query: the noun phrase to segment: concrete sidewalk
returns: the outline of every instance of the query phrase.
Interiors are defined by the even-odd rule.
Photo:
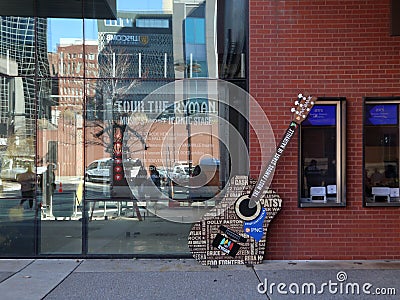
[[[354,299],[400,299],[400,261],[266,261],[262,264],[253,267],[239,266],[221,266],[217,268],[205,267],[190,259],[96,259],[5,259],[0,261],[0,299],[47,299],[208,299]]]

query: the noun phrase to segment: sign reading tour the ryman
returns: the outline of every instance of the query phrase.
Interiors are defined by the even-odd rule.
[[[172,123],[209,123],[210,121],[205,119],[200,121],[199,117],[204,118],[205,115],[217,115],[218,111],[217,102],[203,99],[193,99],[189,101],[181,101],[173,103],[169,101],[147,101],[147,102],[131,100],[116,100],[114,103],[114,113],[116,118],[118,118],[120,124],[127,124],[129,121],[129,115],[137,112],[155,115],[158,114],[169,122]]]
[[[137,112],[152,113],[162,113],[172,109],[175,114],[180,114],[189,115],[199,113],[204,113],[217,114],[217,104],[215,101],[207,100],[202,99],[196,100],[191,99],[190,101],[181,101],[173,103],[169,101],[148,101],[145,103],[141,101],[129,100],[116,100],[114,103],[114,111],[118,113],[132,113]]]

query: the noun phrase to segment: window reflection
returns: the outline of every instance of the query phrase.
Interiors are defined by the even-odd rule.
[[[247,1],[185,0],[149,0],[137,1],[119,0],[117,19],[82,19],[82,5],[76,7],[74,18],[0,17],[0,144],[1,164],[0,197],[9,201],[2,204],[1,217],[8,221],[15,218],[22,198],[21,183],[17,178],[31,168],[36,178],[34,199],[31,211],[29,201],[21,202],[26,208],[19,219],[30,220],[30,230],[26,231],[31,243],[29,249],[19,249],[16,253],[34,252],[33,233],[33,222],[35,215],[41,220],[40,253],[80,253],[82,249],[82,218],[89,212],[93,212],[91,220],[98,218],[99,198],[111,200],[102,205],[104,219],[115,215],[110,213],[117,205],[113,201],[119,197],[132,197],[125,181],[136,179],[138,188],[145,199],[166,199],[185,200],[197,197],[200,202],[216,193],[220,187],[219,164],[220,151],[217,139],[212,134],[218,135],[217,123],[191,127],[192,132],[209,130],[209,135],[196,134],[177,154],[170,154],[177,136],[171,133],[168,164],[156,153],[161,151],[159,142],[165,131],[174,130],[186,138],[188,132],[185,125],[179,129],[175,121],[184,118],[181,107],[174,109],[159,100],[152,109],[161,113],[151,140],[144,139],[139,128],[126,128],[130,117],[136,113],[146,113],[142,108],[142,100],[153,91],[175,79],[201,77],[230,79],[245,78],[246,44],[247,22],[232,22],[230,18],[247,20]],[[120,156],[125,150],[120,138],[127,131],[134,135],[135,145],[129,145],[144,150],[150,149],[147,162],[137,154],[125,159]],[[212,183],[209,188],[188,192],[187,182],[196,181],[203,175]],[[145,205],[130,200],[129,207],[139,221]],[[157,183],[157,192],[138,182],[151,180]],[[196,99],[190,103],[203,107],[208,99]],[[167,251],[187,251],[186,242],[174,250]],[[96,17],[93,11],[84,9],[88,17]],[[193,171],[201,168],[200,175],[191,177]],[[53,220],[69,220],[61,225]],[[11,247],[0,251],[14,253]],[[211,112],[216,115],[220,114],[218,107]],[[174,99],[162,99],[170,104]],[[127,180],[123,172],[128,172],[130,176]],[[26,234],[18,232],[15,237]],[[166,120],[174,120],[167,125]]]
[[[38,98],[44,99],[42,103],[50,104],[51,85],[41,76],[49,76],[49,64],[47,58],[46,40],[47,20],[42,18],[2,16],[0,20],[0,163],[1,171],[0,175],[1,221],[3,225],[0,234],[2,253],[14,255],[32,255],[34,251],[34,220],[40,199],[37,194],[41,187],[40,181],[43,171],[36,159],[37,117],[45,115],[47,110],[37,108]]]

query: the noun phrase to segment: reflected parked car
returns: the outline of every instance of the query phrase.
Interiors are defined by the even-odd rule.
[[[85,180],[88,182],[111,182],[112,171],[113,165],[113,158],[104,158],[102,159],[96,160],[90,163],[85,171]],[[139,168],[138,166],[140,162],[138,159],[130,159],[123,162],[124,169],[131,177],[135,177],[135,172],[137,172]]]
[[[85,174],[85,180],[88,182],[110,182],[110,173],[113,163],[112,159],[110,158],[106,158],[102,159],[96,160],[90,163],[86,169]]]

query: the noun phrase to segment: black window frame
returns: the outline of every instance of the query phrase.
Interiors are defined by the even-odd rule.
[[[336,157],[335,155],[336,162],[336,201],[325,201],[327,202],[320,201],[312,202],[311,199],[304,201],[306,197],[302,197],[302,191],[305,187],[303,185],[304,181],[302,179],[305,167],[303,160],[302,136],[305,125],[300,125],[298,137],[298,175],[298,207],[303,208],[340,207],[346,207],[346,182],[347,184],[346,175],[346,146],[347,142],[346,133],[347,122],[346,117],[346,97],[319,97],[317,100],[315,105],[336,105]]]
[[[388,201],[367,201],[367,186],[368,178],[366,175],[367,166],[366,168],[366,127],[367,105],[376,105],[393,104],[397,105],[397,124],[398,152],[398,158],[397,164],[400,165],[400,96],[393,96],[389,97],[363,97],[363,142],[362,146],[363,160],[362,168],[363,168],[362,184],[363,196],[362,200],[363,204],[363,207],[400,207],[400,197],[392,197],[395,198],[399,198],[393,200],[391,196]],[[397,179],[399,180],[399,175],[397,175]],[[398,186],[400,189],[400,181]],[[386,124],[381,126],[387,126]],[[385,165],[385,160],[383,162]],[[372,190],[371,193],[372,196]]]

